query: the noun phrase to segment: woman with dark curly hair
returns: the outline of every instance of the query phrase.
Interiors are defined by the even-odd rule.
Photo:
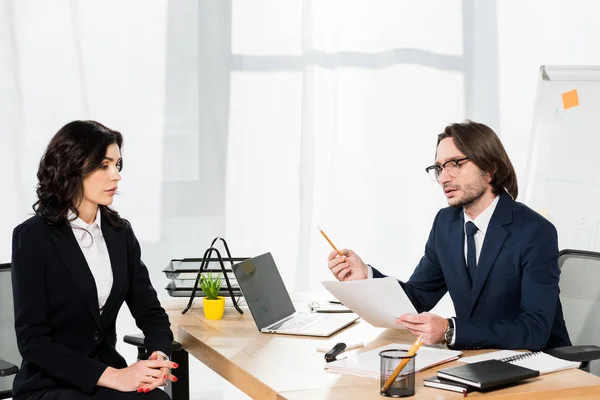
[[[94,121],[74,121],[62,127],[51,140],[40,162],[38,171],[37,200],[33,207],[36,214],[13,230],[12,273],[16,335],[23,363],[13,383],[13,397],[17,400],[135,399],[169,399],[164,391],[155,389],[177,379],[168,370],[178,366],[168,360],[173,338],[168,317],[158,300],[150,281],[147,269],[140,258],[140,246],[129,223],[110,207],[120,182],[122,135]],[[123,302],[127,303],[138,327],[143,331],[150,358],[128,366],[116,349],[116,319]]]

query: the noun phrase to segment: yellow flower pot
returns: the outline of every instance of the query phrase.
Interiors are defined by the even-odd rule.
[[[225,298],[219,295],[216,300],[211,300],[205,297],[203,298],[203,302],[204,312],[206,319],[215,320],[223,319],[222,318],[224,314],[225,304]]]

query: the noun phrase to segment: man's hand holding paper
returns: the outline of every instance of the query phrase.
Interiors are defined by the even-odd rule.
[[[348,281],[324,281],[322,283],[326,289],[346,306],[373,326],[398,329],[404,327],[396,322],[400,315],[411,313],[417,313],[411,302],[397,280],[391,277],[377,279],[363,279]]]
[[[423,342],[427,345],[436,344],[444,341],[444,335],[448,328],[448,320],[435,314],[424,312],[420,314],[403,314],[397,319],[397,323],[404,325],[413,335],[423,337]]]
[[[418,314],[414,306],[397,280],[390,277],[375,279],[369,279],[372,275],[371,269],[354,251],[347,249],[338,250],[320,227],[319,229],[323,235],[334,249],[328,256],[328,267],[339,282],[331,281],[322,282],[326,289],[351,310],[373,326],[397,329],[406,328],[417,337],[422,337],[425,344],[435,344],[445,342],[445,334],[449,326],[448,319],[427,312]]]

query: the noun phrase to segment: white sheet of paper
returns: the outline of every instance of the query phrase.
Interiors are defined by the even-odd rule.
[[[412,344],[398,344],[393,343],[375,349],[359,353],[360,354],[353,353],[346,358],[329,363],[325,363],[324,369],[329,372],[334,372],[362,376],[379,378],[380,374],[380,352],[389,349],[398,349],[409,350]],[[415,371],[419,371],[457,359],[463,353],[460,351],[450,350],[433,347],[422,346],[418,351],[415,360]]]
[[[511,357],[517,355],[522,354],[522,352],[513,351],[511,350],[501,350],[478,355],[477,356],[473,356],[462,358],[458,361],[465,363],[472,363],[490,360],[494,359],[499,360],[503,358]]]
[[[391,277],[384,278],[366,279],[353,281],[325,281],[321,282],[327,290],[347,307],[366,321],[375,327],[392,328],[397,329],[404,327],[396,323],[396,319],[401,315],[407,313],[418,313],[404,291],[396,279]]]

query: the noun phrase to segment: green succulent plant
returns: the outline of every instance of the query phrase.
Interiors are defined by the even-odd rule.
[[[201,289],[205,294],[207,299],[212,300],[216,300],[219,294],[220,289],[222,284],[221,278],[219,273],[217,276],[213,276],[212,273],[208,272],[201,275],[199,279],[199,284]]]

